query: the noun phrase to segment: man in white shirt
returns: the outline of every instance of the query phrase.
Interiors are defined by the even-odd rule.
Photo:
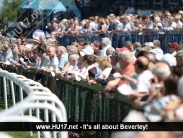
[[[174,17],[170,17],[169,20],[169,26],[167,27],[164,26],[164,29],[167,30],[175,30],[177,25],[175,22],[175,21]]]
[[[39,39],[40,36],[45,36],[44,30],[43,32],[42,30],[38,28],[38,29],[35,30],[32,35],[32,38],[37,39]]]
[[[58,68],[58,64],[59,64],[58,58],[56,52],[56,48],[54,47],[49,47],[48,51],[48,55],[50,59],[50,67],[47,71],[47,72],[51,72],[50,71]]]
[[[35,22],[35,28],[37,28],[33,31],[32,36],[32,38],[39,40],[39,37],[42,35],[46,36],[45,35],[44,31],[42,31],[39,27],[40,23],[39,25],[39,22]]]
[[[129,97],[138,98],[140,100],[145,96],[149,95],[149,90],[151,86],[151,82],[154,76],[153,76],[152,72],[148,70],[148,66],[149,62],[147,58],[142,56],[140,57],[136,60],[136,61],[134,65],[135,65],[135,71],[138,75],[137,80],[125,75],[123,75],[123,79],[124,79],[130,82],[135,84],[137,88],[133,89],[129,86],[121,85],[119,88],[118,86],[118,91],[122,94],[126,93],[124,94],[131,96]],[[128,86],[128,90],[127,88]]]
[[[96,30],[96,26],[95,19],[94,17],[91,17],[89,18],[90,22],[88,27],[88,31],[91,31]]]
[[[175,20],[177,27],[176,25],[176,29],[179,29],[183,27],[182,24],[181,20],[180,22],[181,16],[182,15],[177,15],[175,16]]]
[[[171,17],[171,13],[169,12],[165,12],[165,20],[162,21],[162,24],[164,27],[165,28],[169,26],[169,20]]]
[[[153,43],[154,44],[154,48],[151,50],[149,51],[155,54],[157,60],[161,60],[161,59],[163,56],[163,51],[160,46],[161,44],[159,40],[154,40]]]
[[[122,31],[127,32],[127,31],[131,31],[131,25],[127,19],[125,17],[122,21],[123,25],[123,27]]]
[[[102,43],[101,47],[102,45],[102,50],[100,50],[100,56],[103,57],[101,56],[106,56],[106,52],[109,47],[113,47],[111,45],[111,40],[109,38],[105,37],[106,38],[102,38]]]

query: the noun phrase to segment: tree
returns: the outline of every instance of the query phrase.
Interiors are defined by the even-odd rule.
[[[11,0],[11,2],[8,2],[8,0],[4,0],[3,5],[2,11],[0,15],[0,28],[3,28],[3,22],[6,17],[8,22],[12,22],[16,21],[18,13],[19,9],[20,11],[20,6],[22,2],[22,0]]]

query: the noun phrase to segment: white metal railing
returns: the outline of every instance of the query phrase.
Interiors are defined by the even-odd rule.
[[[12,137],[5,133],[0,132],[0,137],[3,138],[12,138]]]
[[[3,92],[4,94],[5,110],[0,113],[0,121],[2,122],[3,118],[9,118],[6,116],[12,116],[11,119],[14,116],[18,116],[19,120],[24,119],[21,121],[27,121],[28,116],[24,115],[26,111],[29,111],[29,116],[32,120],[33,116],[32,115],[32,110],[35,109],[36,113],[36,118],[40,120],[40,112],[39,108],[44,110],[44,122],[48,122],[49,120],[49,116],[48,111],[51,111],[51,121],[54,122],[58,121],[59,122],[67,122],[67,117],[66,110],[64,105],[57,96],[53,94],[50,90],[45,87],[44,87],[39,83],[29,79],[21,75],[18,75],[14,73],[10,73],[6,71],[2,70],[0,70],[0,75],[3,79],[3,86],[4,90]],[[16,104],[16,96],[14,88],[14,84],[19,85],[20,102]],[[9,91],[9,95],[11,92],[13,106],[9,108],[8,107],[7,91],[7,87],[10,87]],[[68,138],[68,133],[59,131],[58,133],[58,137],[61,138]],[[56,132],[53,132],[52,135],[53,138],[57,138],[57,136]],[[37,138],[40,138],[40,133],[38,130],[37,134]],[[27,97],[25,98],[24,98],[25,93]],[[13,119],[8,120],[13,122]],[[32,135],[32,132],[30,132],[30,135]],[[34,122],[37,121],[36,119]]]

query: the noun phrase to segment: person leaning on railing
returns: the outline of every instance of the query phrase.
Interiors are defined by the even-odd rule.
[[[57,73],[56,71],[56,77],[61,78],[59,77],[64,77],[64,76],[66,73],[70,65],[70,64],[69,60],[66,65],[61,69],[60,67],[60,69]],[[78,50],[76,46],[74,45],[71,45],[67,46],[67,54],[68,58],[69,56],[74,54],[78,54]]]
[[[126,50],[125,50],[121,52],[120,52],[118,57],[119,61],[118,61],[122,70],[123,70],[121,74],[123,75],[130,76],[134,74],[135,73],[135,69],[134,62],[135,62],[133,56],[133,55],[128,49]],[[115,92],[117,91],[117,87],[118,87],[124,84],[128,84],[128,81],[118,78],[115,78],[117,79],[108,82],[106,86],[104,92],[105,90],[105,95],[108,97],[110,93],[111,92]]]

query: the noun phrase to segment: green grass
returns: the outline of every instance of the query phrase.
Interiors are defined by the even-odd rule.
[[[16,132],[4,132],[7,134],[11,136],[12,138],[36,138],[36,133],[33,133],[33,137],[30,136],[29,133],[30,132],[18,132],[14,131]]]

